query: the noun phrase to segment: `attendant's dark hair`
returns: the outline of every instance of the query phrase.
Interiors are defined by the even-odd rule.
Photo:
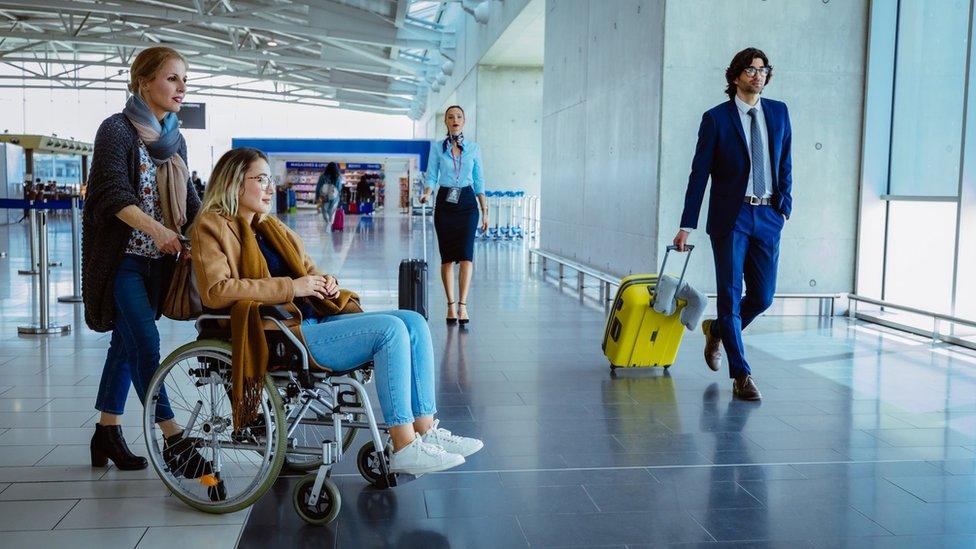
[[[772,80],[773,74],[773,70],[769,63],[767,56],[762,50],[753,47],[749,47],[737,53],[733,58],[725,73],[727,84],[725,92],[731,100],[735,96],[737,88],[734,82],[744,70],[750,66],[755,58],[761,58],[765,66],[769,67],[770,71],[766,78],[766,85]]]
[[[340,176],[340,172],[338,166],[335,162],[329,162],[326,167],[324,173],[326,177],[326,181],[332,184],[336,184]]]
[[[452,105],[447,108],[444,115],[445,119],[445,124],[447,115],[451,109],[457,109],[461,111],[463,116],[465,116],[464,110],[461,106],[457,105]],[[450,137],[450,133],[449,136],[443,140],[442,145],[442,151],[446,153]],[[463,145],[459,145],[463,151]]]

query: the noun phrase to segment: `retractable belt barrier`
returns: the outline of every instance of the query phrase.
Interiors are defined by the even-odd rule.
[[[30,269],[18,271],[22,274],[39,276],[38,294],[38,303],[39,319],[38,323],[18,327],[18,333],[28,335],[60,334],[70,331],[70,324],[58,325],[50,323],[50,289],[49,270],[51,266],[59,266],[60,262],[53,264],[49,262],[47,220],[48,210],[71,210],[73,277],[73,295],[58,298],[63,302],[81,302],[80,259],[80,213],[82,202],[79,197],[73,197],[69,200],[52,200],[0,199],[0,208],[26,210],[30,235]]]

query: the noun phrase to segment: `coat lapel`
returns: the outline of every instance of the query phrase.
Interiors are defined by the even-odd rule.
[[[776,140],[775,138],[778,121],[777,122],[768,101],[763,104],[763,111],[767,132],[767,147],[770,160],[770,165],[773,173],[769,174],[773,187],[772,189],[775,194],[778,184],[778,179],[777,175],[778,167],[776,159],[777,157],[775,144]]]
[[[732,124],[740,138],[740,143],[745,154],[748,158],[748,148],[745,134],[739,112],[734,100],[734,99],[728,101],[727,108],[730,118]]]

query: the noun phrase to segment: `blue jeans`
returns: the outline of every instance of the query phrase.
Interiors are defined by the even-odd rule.
[[[115,312],[115,324],[104,366],[95,406],[98,411],[119,415],[123,413],[130,385],[134,386],[141,401],[145,406],[147,389],[152,377],[159,365],[160,357],[160,340],[156,322],[157,305],[162,296],[162,261],[126,254],[118,268],[114,284]],[[174,418],[164,389],[157,404],[156,413],[157,422]]]
[[[339,205],[339,199],[337,196],[335,199],[329,200],[325,200],[322,204],[321,211],[325,222],[326,222],[330,228],[335,218],[335,215]]]
[[[780,237],[785,221],[775,208],[768,206],[759,206],[744,204],[739,213],[732,231],[723,237],[711,237],[716,270],[718,319],[711,326],[712,335],[721,337],[728,359],[730,378],[752,374],[745,356],[742,332],[754,319],[771,305],[775,291]],[[745,281],[745,296],[741,295]]]
[[[309,350],[316,362],[336,372],[348,371],[370,360],[374,362],[377,392],[385,421],[389,426],[412,423],[416,418],[433,415],[436,411],[433,349],[428,325],[423,316],[413,311],[394,310],[388,311],[331,316],[321,321],[312,319],[304,321],[302,329]]]

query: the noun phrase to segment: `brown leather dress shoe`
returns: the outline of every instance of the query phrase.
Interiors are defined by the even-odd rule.
[[[711,327],[715,320],[704,320],[701,327],[705,338],[705,345],[704,354],[705,362],[712,371],[719,371],[722,361],[722,355],[721,338],[711,334]]]
[[[752,401],[759,400],[763,397],[749,374],[741,378],[735,378],[733,381],[733,396],[739,399]]]

